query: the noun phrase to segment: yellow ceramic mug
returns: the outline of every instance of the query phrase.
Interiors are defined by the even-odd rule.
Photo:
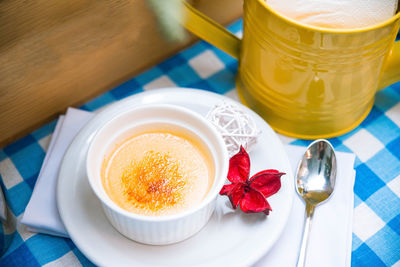
[[[185,27],[200,37],[226,52],[239,60],[239,70],[236,83],[241,100],[264,118],[277,132],[290,136],[307,139],[328,138],[343,134],[355,128],[368,114],[373,105],[375,92],[379,89],[400,80],[400,43],[394,40],[399,29],[400,13],[385,22],[373,26],[354,30],[326,29],[303,24],[280,15],[266,5],[264,0],[244,0],[243,39],[241,40],[185,2]]]

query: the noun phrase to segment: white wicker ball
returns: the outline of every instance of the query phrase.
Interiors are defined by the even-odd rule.
[[[212,108],[208,113],[206,117],[217,129],[221,134],[226,144],[228,151],[231,157],[238,152],[241,145],[249,152],[257,142],[257,139],[260,133],[253,118],[241,107],[231,102],[222,102]]]

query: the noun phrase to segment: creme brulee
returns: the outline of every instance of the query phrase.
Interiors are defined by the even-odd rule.
[[[183,135],[165,131],[154,131],[140,134],[132,137],[114,150],[110,157],[103,162],[102,182],[106,192],[110,198],[122,208],[133,213],[153,216],[172,215],[186,210],[198,204],[205,198],[213,183],[213,168],[211,160],[205,149],[196,141]]]

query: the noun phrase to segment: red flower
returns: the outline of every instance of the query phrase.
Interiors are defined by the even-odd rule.
[[[250,159],[248,154],[242,146],[239,152],[230,159],[229,164],[228,179],[232,184],[224,185],[220,192],[221,195],[227,195],[234,209],[239,205],[243,212],[250,213],[262,212],[268,215],[272,210],[266,198],[267,198],[278,192],[281,187],[281,176],[285,174],[273,169],[270,169],[259,172],[254,175],[249,179],[250,169]]]

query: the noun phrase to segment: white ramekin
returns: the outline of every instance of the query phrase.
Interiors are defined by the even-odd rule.
[[[105,213],[112,225],[122,234],[131,239],[145,244],[160,245],[169,244],[181,241],[197,233],[208,221],[215,208],[215,204],[217,196],[224,183],[227,176],[229,160],[225,144],[221,136],[215,129],[204,117],[186,108],[170,105],[161,104],[155,105],[151,104],[135,107],[118,115],[103,125],[95,135],[89,147],[86,165],[89,184],[102,205]],[[179,128],[203,142],[208,149],[213,160],[215,173],[213,186],[203,201],[198,205],[186,211],[174,215],[164,216],[147,216],[135,214],[122,209],[107,196],[101,181],[101,168],[103,161],[115,147],[118,144],[137,133],[154,127],[154,125],[165,127]]]

